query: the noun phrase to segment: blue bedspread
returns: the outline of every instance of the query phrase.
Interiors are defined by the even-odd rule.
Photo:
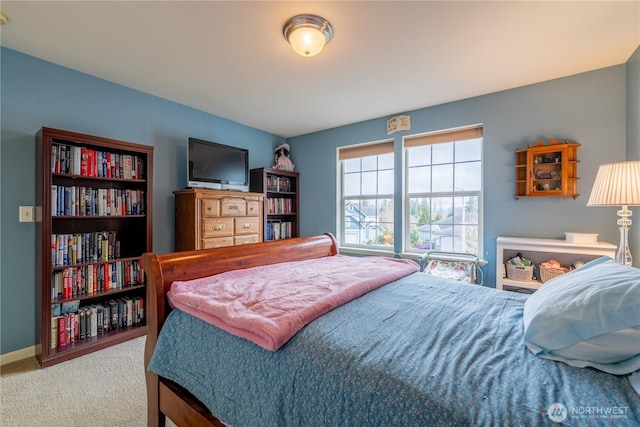
[[[305,327],[277,352],[269,352],[248,341],[231,335],[179,310],[172,311],[161,332],[149,369],[187,388],[224,422],[236,426],[423,426],[474,425],[491,426],[554,425],[548,411],[569,425],[640,425],[640,399],[626,379],[590,369],[582,369],[535,357],[524,346],[522,317],[525,295],[460,283],[420,273],[415,273],[372,292],[330,312]]]

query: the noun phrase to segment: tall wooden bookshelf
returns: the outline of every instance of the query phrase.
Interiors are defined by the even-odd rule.
[[[267,168],[259,168],[250,170],[250,191],[264,194],[264,207],[263,211],[264,219],[264,241],[276,240],[294,237],[299,237],[299,199],[298,195],[299,181],[299,173]]]
[[[38,360],[43,368],[108,347],[146,334],[145,310],[146,306],[146,288],[140,261],[141,254],[152,251],[152,205],[153,147],[144,145],[43,127],[36,135],[36,196],[40,203],[42,214],[36,228],[36,336],[39,340]]]

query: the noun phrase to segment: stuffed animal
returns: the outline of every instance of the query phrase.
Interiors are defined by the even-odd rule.
[[[290,146],[286,143],[279,145],[275,150],[275,164],[272,169],[275,169],[289,171],[293,171],[295,166],[291,161],[289,157]]]

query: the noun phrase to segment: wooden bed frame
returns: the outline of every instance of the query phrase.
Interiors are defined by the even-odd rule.
[[[171,309],[167,302],[165,295],[174,281],[195,279],[233,270],[290,261],[310,259],[336,255],[338,252],[336,239],[330,233],[318,236],[298,238],[223,248],[162,254],[147,253],[142,256],[142,265],[146,275],[147,285],[147,306],[146,313],[148,329],[144,355],[147,393],[148,426],[165,426],[166,416],[179,426],[225,426],[208,409],[186,390],[180,386],[147,370],[151,358],[162,326]]]

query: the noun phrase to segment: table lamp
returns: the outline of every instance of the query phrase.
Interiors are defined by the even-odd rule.
[[[630,218],[632,214],[628,206],[640,206],[640,161],[627,161],[600,165],[588,202],[586,206],[619,206],[623,207],[617,213],[620,218],[617,222],[620,232],[620,243],[616,257],[616,262],[626,265],[632,265],[632,258],[628,243],[628,230],[632,222]]]

